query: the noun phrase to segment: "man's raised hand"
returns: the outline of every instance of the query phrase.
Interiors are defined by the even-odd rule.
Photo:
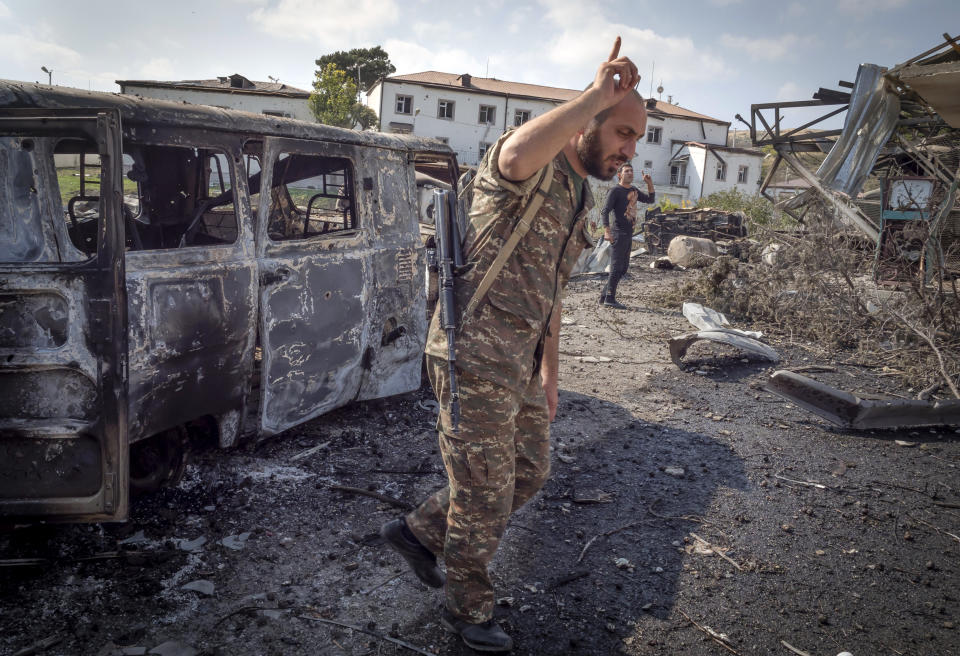
[[[610,107],[617,103],[639,83],[640,79],[637,67],[629,58],[619,56],[622,38],[618,36],[615,40],[608,59],[598,69],[593,85],[602,95],[604,107]]]

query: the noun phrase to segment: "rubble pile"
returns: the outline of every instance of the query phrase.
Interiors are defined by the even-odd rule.
[[[645,241],[651,253],[664,253],[675,236],[697,237],[714,241],[739,239],[747,236],[747,219],[742,212],[728,212],[707,208],[700,208],[688,210],[677,210],[664,213],[657,207],[647,212],[643,229]]]

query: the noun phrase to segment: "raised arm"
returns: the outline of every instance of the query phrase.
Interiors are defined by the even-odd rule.
[[[497,165],[502,176],[511,181],[521,181],[527,179],[553,159],[570,139],[589,123],[592,118],[605,109],[616,104],[634,88],[640,79],[637,68],[629,58],[619,56],[621,40],[618,35],[607,61],[600,65],[592,85],[576,98],[526,123],[511,134],[502,146]]]

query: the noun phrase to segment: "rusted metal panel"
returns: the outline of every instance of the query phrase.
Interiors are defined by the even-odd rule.
[[[768,390],[840,426],[857,429],[892,429],[929,426],[960,425],[960,400],[930,401],[891,398],[885,399],[866,399],[790,371],[780,370],[773,374],[767,384]]]

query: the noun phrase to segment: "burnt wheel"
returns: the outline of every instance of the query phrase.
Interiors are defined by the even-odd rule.
[[[131,494],[139,494],[155,492],[163,487],[176,485],[183,476],[187,461],[189,440],[186,428],[178,427],[132,444],[130,448],[130,469],[129,482]]]

